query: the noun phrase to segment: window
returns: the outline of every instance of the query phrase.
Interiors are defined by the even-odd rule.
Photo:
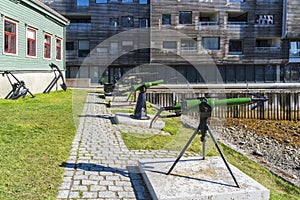
[[[290,47],[289,52],[290,52],[289,54],[290,58],[300,58],[300,41],[291,41],[290,43]]]
[[[203,38],[202,39],[202,45],[204,49],[211,50],[219,50],[220,48],[220,38],[216,37],[217,38],[213,37],[205,37]]]
[[[27,56],[32,56],[32,57],[36,56],[36,30],[31,28],[27,28],[27,35],[26,33],[27,37]]]
[[[166,49],[177,49],[177,42],[175,41],[163,41],[163,48]]]
[[[110,18],[110,27],[115,28],[117,28],[119,25],[119,19],[117,18]]]
[[[139,4],[149,4],[149,1],[147,0],[139,0]]]
[[[96,3],[107,3],[107,0],[96,0]]]
[[[119,49],[118,47],[118,43],[111,43],[110,46],[110,52],[111,54],[115,54],[118,53]]]
[[[77,0],[77,6],[89,6],[89,0]]]
[[[60,38],[56,38],[56,58],[57,60],[61,60],[62,58],[62,40]]]
[[[132,51],[134,49],[133,42],[134,41],[122,41],[122,51],[127,52]]]
[[[90,52],[90,48],[89,41],[87,40],[79,40],[78,45],[78,57],[87,57]]]
[[[196,50],[197,50],[197,40],[196,38],[194,39],[181,39],[181,50],[188,51],[193,50],[191,51]]]
[[[232,55],[241,55],[243,54],[243,50],[242,41],[240,40],[229,40],[229,54]]]
[[[66,50],[74,50],[74,42],[66,42]]]
[[[236,66],[236,81],[239,82],[246,82],[246,75],[245,66]]]
[[[44,37],[44,58],[50,59],[51,57],[51,39],[52,39],[51,35],[47,34],[45,34]]]
[[[192,24],[192,12],[190,11],[183,11],[179,12],[179,24]]]
[[[139,27],[142,28],[148,28],[149,26],[148,19],[139,19]]]
[[[128,3],[133,2],[133,0],[122,0],[122,3]]]
[[[17,52],[16,47],[17,49],[17,24],[14,22],[9,20],[5,20],[4,23],[4,52],[7,53],[12,54],[16,54]]]
[[[134,22],[133,17],[129,16],[125,16],[127,17],[122,17],[122,26],[125,27],[134,27]]]
[[[110,2],[118,2],[118,0],[110,0]]]
[[[264,82],[264,66],[256,66],[255,71],[255,81],[258,82]]]
[[[171,14],[162,14],[162,25],[171,25]]]

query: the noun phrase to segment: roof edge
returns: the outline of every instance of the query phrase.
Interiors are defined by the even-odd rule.
[[[45,4],[39,0],[20,0],[23,2],[28,4],[32,3],[33,4],[40,10],[44,13],[48,15],[48,16],[52,18],[56,21],[57,21],[66,26],[69,25],[70,21],[65,17],[56,11]]]

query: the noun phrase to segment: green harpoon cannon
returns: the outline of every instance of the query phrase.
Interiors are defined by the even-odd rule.
[[[263,102],[269,100],[265,97],[255,94],[251,94],[250,93],[251,97],[239,98],[219,99],[207,98],[200,98],[202,97],[191,99],[187,99],[183,100],[180,102],[175,103],[174,106],[162,107],[160,108],[155,116],[152,120],[150,124],[150,128],[152,128],[152,124],[155,122],[158,117],[177,117],[181,115],[182,113],[191,112],[198,112],[199,110],[199,105],[202,103],[203,99],[206,99],[206,101],[212,108],[219,107],[234,106],[246,104],[252,104],[256,103],[257,104],[250,109],[254,109],[259,106],[263,104]],[[171,111],[173,110],[175,114],[166,116],[161,116],[160,114],[164,111]]]
[[[197,128],[184,147],[171,167],[167,173],[169,175],[182,156],[198,133],[201,132],[202,152],[204,161],[205,157],[205,152],[206,132],[208,131],[217,149],[223,160],[235,183],[237,187],[240,187],[224,156],[213,134],[211,129],[207,123],[208,118],[211,117],[211,113],[213,108],[217,107],[232,106],[247,104],[252,104],[256,103],[257,104],[251,108],[254,109],[262,104],[269,99],[268,98],[255,94],[249,94],[252,95],[248,98],[241,98],[221,99],[221,100],[209,98],[202,97],[195,99],[190,99],[184,100],[179,103],[175,103],[175,106],[164,107],[160,108],[155,116],[152,120],[150,124],[151,129],[153,122],[155,122],[158,117],[163,117],[159,115],[164,111],[172,111],[172,110],[176,113],[172,115],[162,116],[165,117],[177,117],[186,112],[199,112],[200,120],[199,124]]]

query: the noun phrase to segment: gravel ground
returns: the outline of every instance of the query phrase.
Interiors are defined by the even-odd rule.
[[[260,120],[238,119],[230,119],[222,120],[214,119],[210,121],[210,125],[214,133],[218,140],[235,150],[239,152],[265,167],[274,173],[297,186],[300,187],[300,123],[291,121],[278,121]],[[191,126],[194,127],[198,125],[198,120],[186,116],[182,116],[182,121]]]

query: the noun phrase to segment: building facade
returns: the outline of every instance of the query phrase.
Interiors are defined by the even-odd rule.
[[[0,2],[0,12],[1,16],[0,31],[1,44],[0,47],[0,71],[12,71],[20,80],[24,80],[27,87],[29,87],[31,92],[35,93],[39,93],[43,91],[53,78],[53,74],[49,65],[51,63],[58,65],[63,71],[65,67],[65,54],[64,50],[65,40],[65,28],[69,22],[67,19],[55,11],[38,0],[4,0]],[[2,97],[10,91],[11,87],[6,77],[1,76],[0,81],[1,88],[0,95]]]
[[[183,75],[189,83],[273,83],[300,82],[299,53],[299,13],[296,0],[155,0],[149,1],[145,0],[69,0],[65,1],[43,0],[72,21],[67,31],[67,77],[74,77],[91,78],[91,82],[97,82],[107,66],[100,62],[102,66],[96,64],[97,62],[82,62],[85,58],[94,54],[103,55],[100,60],[107,59],[111,54],[125,50],[126,54],[122,54],[112,62],[108,62],[109,67],[103,75],[110,77],[115,76],[118,78],[130,69],[149,62],[153,68],[166,65],[174,69],[175,73],[170,76]],[[149,28],[149,34],[144,33],[144,38],[124,38],[123,34],[120,40],[113,41],[97,47],[97,45],[111,37],[134,28]],[[207,59],[212,60],[215,66],[215,71],[210,71]],[[204,69],[200,74],[195,68],[195,63]],[[145,41],[149,44],[143,44],[146,48],[138,46]],[[77,73],[80,66],[86,68]],[[111,77],[105,81],[112,81]],[[125,49],[134,50],[129,52]]]
[[[139,42],[134,35],[128,35],[124,37],[120,37],[110,38],[124,32],[129,31],[132,29],[147,29],[150,25],[150,3],[146,0],[68,0],[60,1],[44,0],[44,2],[62,14],[71,21],[67,29],[67,41],[66,45],[67,61],[67,78],[74,78],[77,76],[81,78],[90,78],[92,83],[99,83],[99,78],[104,73],[104,82],[108,81],[112,81],[113,77],[119,78],[123,74],[130,69],[134,67],[149,61],[150,52],[146,50],[142,51],[138,46],[145,41],[142,37]],[[107,59],[111,57],[115,57],[115,54],[122,54],[123,51],[129,51],[131,52],[117,58],[110,58],[114,61],[109,63],[109,69],[105,71],[107,66],[101,62],[83,62],[91,57],[97,57],[102,60]],[[131,51],[133,48],[138,50]]]

